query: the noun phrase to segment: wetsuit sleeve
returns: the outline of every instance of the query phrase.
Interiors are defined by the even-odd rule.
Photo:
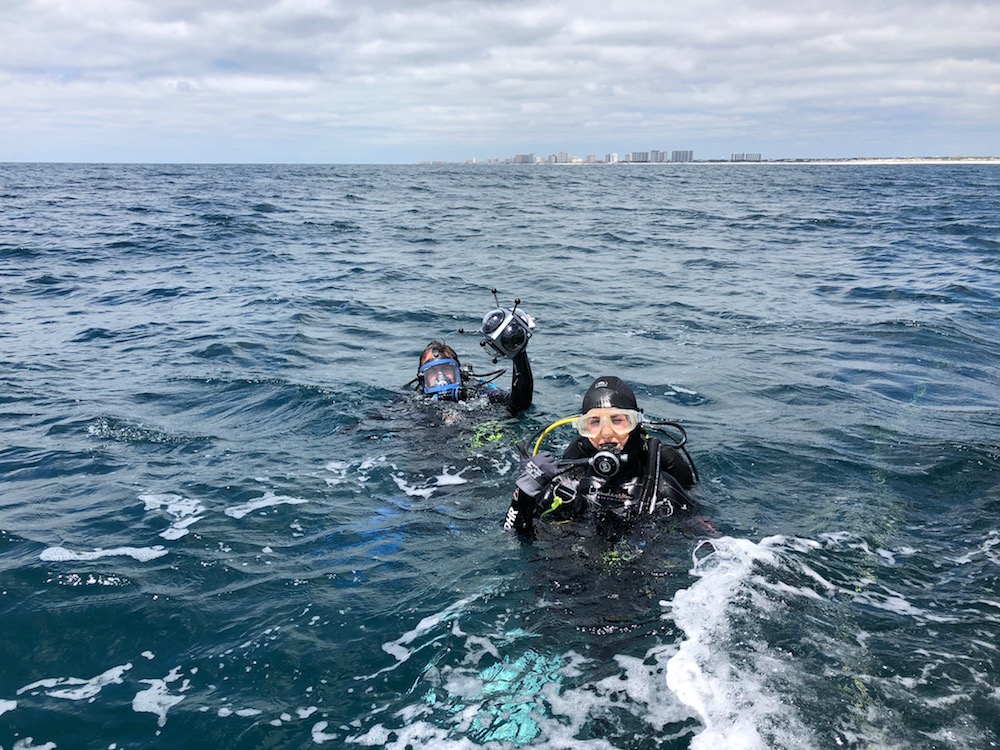
[[[515,414],[526,409],[531,405],[533,398],[533,375],[526,348],[512,358],[513,367],[510,400],[508,406],[511,414]]]
[[[503,524],[504,530],[512,530],[519,534],[528,536],[532,535],[535,509],[537,498],[526,493],[516,487],[512,500]]]
[[[689,464],[678,450],[667,445],[660,445],[661,465],[661,471],[667,472],[670,476],[674,478],[681,487],[686,490],[692,488],[695,483],[694,475]]]

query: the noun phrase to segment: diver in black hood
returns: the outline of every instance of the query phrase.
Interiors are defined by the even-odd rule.
[[[695,510],[697,506],[687,491],[697,481],[697,472],[684,444],[687,439],[682,427],[674,423],[643,422],[643,414],[630,387],[618,377],[602,376],[595,380],[584,396],[580,416],[560,420],[543,432],[535,444],[534,454],[527,458],[517,481],[513,499],[504,522],[504,528],[531,535],[536,518],[546,516],[558,521],[592,517],[602,535],[614,537],[645,513],[667,515]],[[546,434],[556,426],[568,423],[575,425],[579,435],[567,448],[561,461],[537,449]],[[669,435],[662,426],[668,426],[680,432],[681,438],[670,436],[672,444],[661,441],[657,434]]]

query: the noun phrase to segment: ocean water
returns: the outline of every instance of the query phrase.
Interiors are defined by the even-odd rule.
[[[0,176],[0,749],[17,748],[694,748],[991,748],[1000,737],[1000,168],[974,165],[670,165],[637,167],[5,165]],[[646,524],[615,545],[595,539],[583,525],[545,526],[531,543],[500,530],[518,467],[516,444],[576,409],[592,378],[617,373],[632,384],[647,415],[683,423],[700,475],[698,524]],[[518,301],[539,323],[529,348],[535,376],[535,404],[517,419],[488,408],[420,403],[403,392],[426,340],[445,337],[480,374],[497,368],[472,332],[496,302]],[[553,451],[570,438],[559,428],[548,439]]]

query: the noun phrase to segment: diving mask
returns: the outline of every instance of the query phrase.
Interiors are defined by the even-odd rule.
[[[616,436],[624,436],[636,429],[642,422],[642,416],[639,411],[630,409],[594,408],[575,420],[574,425],[582,437],[593,438],[601,434],[606,425]]]
[[[455,359],[439,358],[430,360],[418,368],[418,373],[423,393],[437,399],[442,398],[458,400],[462,384],[461,373],[459,364]]]

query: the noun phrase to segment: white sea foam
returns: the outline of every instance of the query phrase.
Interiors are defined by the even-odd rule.
[[[34,740],[33,737],[26,737],[15,742],[13,746],[13,750],[54,750],[58,746],[53,742],[48,742],[38,745],[34,744]]]
[[[611,750],[619,746],[604,738],[586,737],[594,720],[628,711],[647,725],[650,733],[659,733],[658,740],[671,740],[691,733],[685,728],[670,736],[661,733],[668,724],[689,721],[690,713],[667,688],[662,678],[662,661],[648,654],[646,658],[616,656],[621,671],[595,682],[564,688],[566,678],[578,679],[588,668],[588,659],[572,651],[557,655],[547,655],[532,650],[511,653],[510,643],[520,643],[520,636],[507,641],[502,646],[507,654],[501,663],[486,660],[492,666],[480,671],[478,659],[471,655],[461,665],[432,667],[423,674],[439,698],[412,703],[395,712],[392,728],[382,723],[367,728],[363,733],[345,739],[345,743],[396,750],[414,747],[460,749],[521,746],[544,747],[551,750]],[[495,651],[501,644],[494,644],[488,651]]]
[[[87,680],[79,678],[48,678],[34,682],[19,689],[16,694],[31,693],[38,690],[44,690],[47,696],[70,700],[80,700],[91,699],[101,692],[104,687],[111,684],[123,684],[123,675],[133,667],[132,663],[122,665],[110,668],[103,673]]]
[[[434,477],[422,486],[416,486],[409,483],[405,477],[398,473],[392,475],[396,484],[406,495],[427,498],[431,497],[438,487],[466,484],[470,481],[461,476],[461,470],[455,474],[449,474],[446,466],[440,475]]]
[[[180,668],[176,667],[162,679],[146,679],[139,682],[150,685],[149,688],[136,694],[132,702],[132,707],[135,712],[147,712],[157,715],[157,725],[162,728],[166,723],[168,711],[183,700],[184,696],[172,694],[167,686],[180,678]]]
[[[397,485],[407,496],[428,498],[435,492],[436,486],[429,486],[419,487],[409,484],[404,477],[397,474],[393,474],[393,479]]]
[[[359,475],[359,481],[364,482],[370,479],[370,473],[373,468],[380,464],[384,464],[387,459],[385,455],[380,455],[378,456],[368,457],[361,462],[358,468]]]
[[[784,736],[776,742],[779,747],[809,747],[807,737],[795,731],[798,721],[781,696],[769,691],[766,676],[781,672],[785,668],[779,655],[745,641],[747,634],[730,632],[730,608],[742,594],[750,593],[750,583],[759,564],[775,565],[777,559],[772,548],[786,541],[776,536],[756,544],[746,539],[724,538],[711,541],[713,553],[701,556],[696,550],[693,574],[699,578],[691,587],[677,592],[670,604],[674,621],[684,632],[685,638],[667,664],[666,683],[681,701],[696,712],[705,728],[691,742],[693,750],[714,750],[718,748],[737,750],[761,750],[774,746],[775,734]],[[743,648],[738,662],[729,655],[738,641]],[[767,607],[761,597],[751,597],[755,607]]]
[[[478,598],[478,594],[465,598],[454,603],[441,612],[423,618],[416,627],[404,634],[397,640],[382,644],[382,650],[396,659],[396,663],[371,675],[355,678],[361,680],[367,680],[386,672],[394,670],[401,664],[408,660],[416,651],[429,644],[424,643],[416,649],[410,649],[409,645],[415,641],[421,635],[431,630],[439,624],[453,618],[470,603]],[[439,640],[444,634],[432,640],[432,642]]]
[[[168,540],[176,540],[188,534],[188,527],[204,518],[205,507],[198,501],[173,494],[143,494],[138,497],[143,501],[147,512],[162,509],[176,520],[168,528],[159,535]]]
[[[217,715],[222,718],[223,718],[235,715],[244,718],[250,718],[255,716],[262,715],[262,710],[250,708],[240,709],[234,709],[230,707],[224,707],[217,710]]]
[[[459,485],[468,483],[468,480],[461,476],[462,472],[460,471],[455,474],[449,474],[446,467],[442,473],[435,478],[437,485],[438,486]]]
[[[643,656],[617,655],[613,657],[619,668],[618,672],[595,682],[572,689],[546,692],[545,697],[553,717],[559,717],[559,722],[547,722],[540,727],[543,734],[567,747],[574,747],[573,738],[594,718],[612,714],[617,710],[626,709],[645,724],[662,741],[669,738],[662,735],[669,725],[683,725],[692,718],[691,710],[669,689],[663,675],[670,656],[677,652],[674,645],[661,645],[652,649]],[[586,660],[571,651],[563,656],[567,663],[560,672],[572,674],[585,667]],[[690,732],[683,728],[682,733]]]
[[[329,723],[325,721],[319,721],[311,728],[311,736],[314,743],[318,744],[322,744],[328,741],[337,739],[339,735],[327,733],[326,732]]]
[[[0,716],[7,712],[15,710],[17,707],[17,702],[8,700],[0,700]]]
[[[684,388],[675,384],[671,384],[670,386],[673,391],[679,393],[690,395],[697,395],[697,391]]]
[[[350,464],[342,461],[329,461],[324,468],[335,476],[326,478],[326,483],[330,486],[336,486],[346,481]]]
[[[490,635],[464,633],[458,619],[471,597],[423,620],[397,640],[382,645],[384,650],[397,658],[397,664],[371,676],[357,678],[369,680],[407,661],[418,651],[436,643],[446,636],[465,639],[464,646],[454,649],[465,657],[457,664],[433,664],[422,672],[422,685],[412,691],[426,696],[396,709],[391,720],[364,727],[352,723],[360,732],[343,740],[347,744],[396,750],[412,747],[457,748],[529,746],[563,750],[614,750],[613,741],[592,736],[594,721],[606,720],[615,725],[623,712],[629,712],[645,731],[665,741],[690,735],[692,712],[668,689],[664,677],[667,660],[677,647],[659,645],[644,656],[615,655],[618,670],[595,681],[578,684],[592,667],[589,659],[574,651],[552,654],[525,643],[536,636],[518,629]]]
[[[483,746],[465,737],[457,738],[451,737],[451,730],[439,727],[425,721],[409,721],[406,726],[391,730],[380,724],[373,727],[363,734],[355,737],[349,737],[345,741],[350,744],[355,744],[367,747],[380,747],[386,750],[403,750],[407,748],[447,748],[447,750],[477,750]]]
[[[130,557],[140,562],[147,562],[168,554],[167,550],[159,544],[152,547],[141,548],[133,547],[122,547],[107,549],[97,549],[86,552],[75,552],[62,547],[50,547],[40,553],[40,559],[47,562],[90,561],[108,557],[125,556]]]
[[[68,586],[86,586],[97,585],[111,587],[124,586],[130,583],[128,578],[118,575],[111,575],[88,573],[85,577],[75,572],[58,574],[54,579],[59,585]]]
[[[250,501],[244,504],[227,508],[223,511],[226,515],[236,519],[240,519],[253,512],[261,509],[285,504],[290,505],[304,504],[309,501],[304,499],[286,496],[279,496],[268,490],[264,495],[256,500]]]
[[[900,593],[892,591],[881,592],[868,590],[855,594],[852,600],[856,603],[907,617],[919,622],[948,623],[959,623],[963,621],[963,616],[943,614],[915,606]]]
[[[994,564],[1000,564],[1000,531],[994,529],[990,531],[986,539],[985,538],[978,548],[971,550],[963,556],[946,558],[958,564],[966,565],[973,562],[982,556]]]

